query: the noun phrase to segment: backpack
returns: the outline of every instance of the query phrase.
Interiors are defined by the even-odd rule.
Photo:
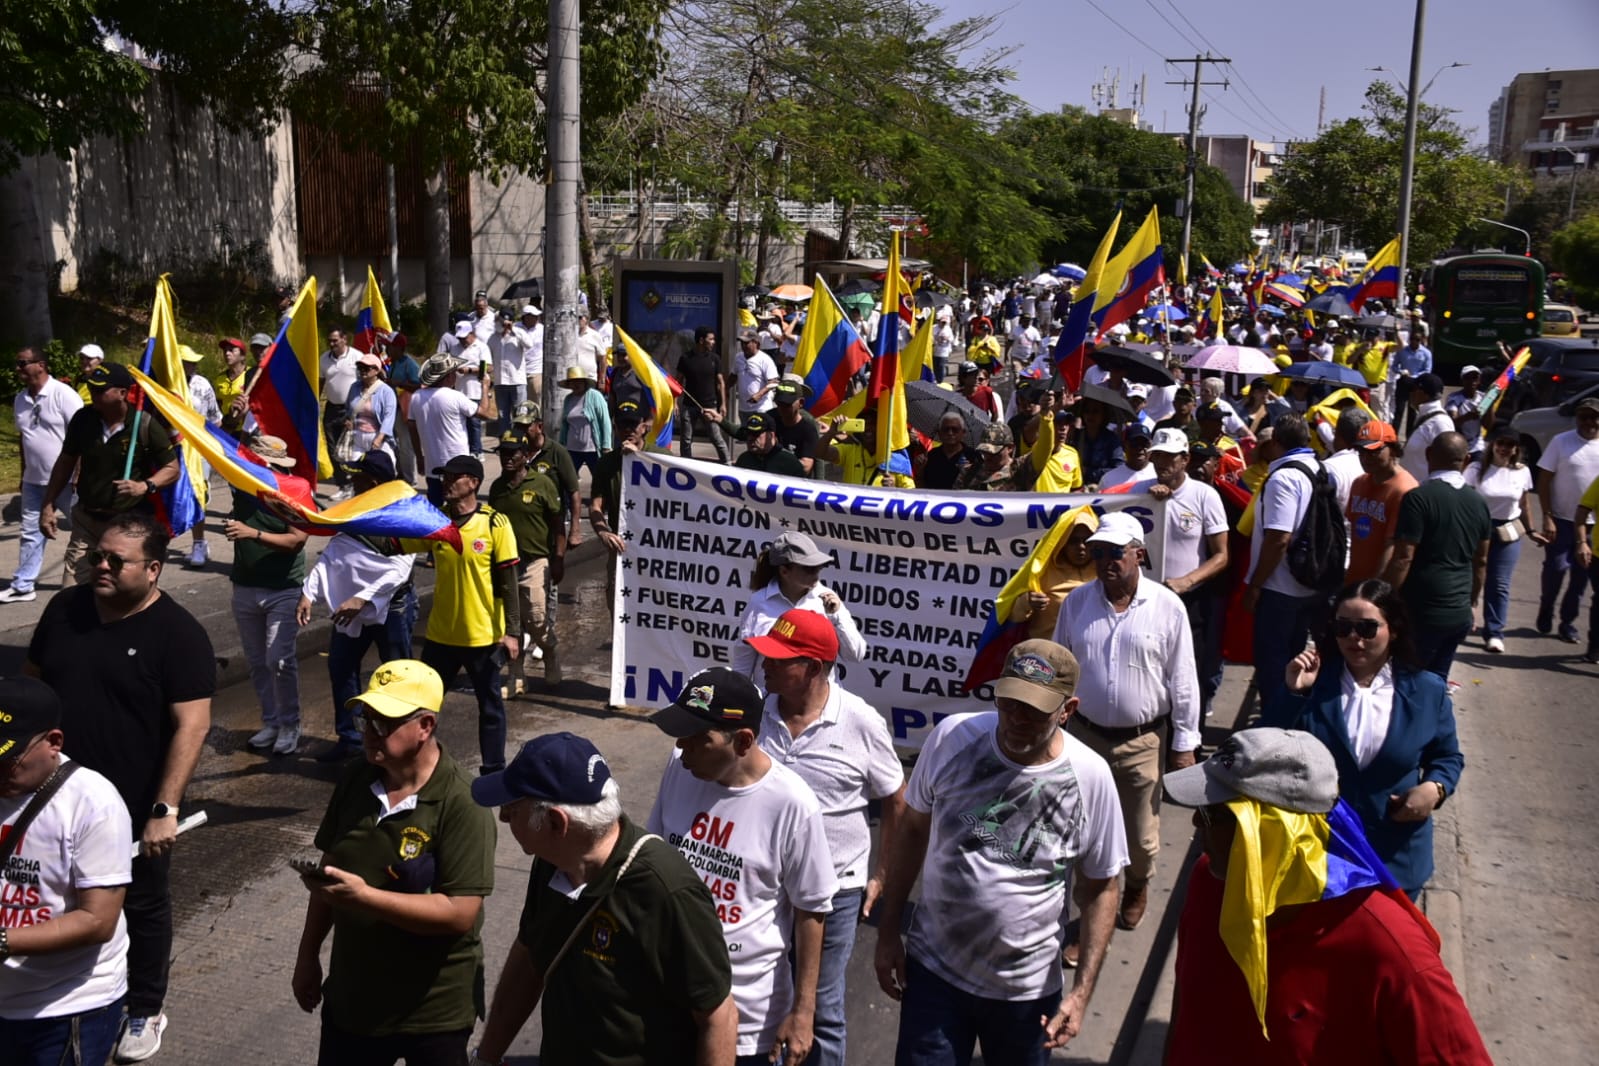
[[[1345,517],[1339,505],[1335,486],[1325,468],[1314,469],[1301,462],[1293,461],[1283,467],[1298,470],[1312,481],[1312,494],[1302,521],[1290,543],[1285,560],[1289,572],[1297,581],[1319,593],[1330,594],[1342,586],[1346,568],[1346,532]]]

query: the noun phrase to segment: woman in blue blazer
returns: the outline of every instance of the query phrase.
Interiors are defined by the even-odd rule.
[[[1414,899],[1433,872],[1431,813],[1456,789],[1463,764],[1452,705],[1444,678],[1413,666],[1408,620],[1396,590],[1375,578],[1345,588],[1335,600],[1331,645],[1325,653],[1310,647],[1290,662],[1285,671],[1286,686],[1266,709],[1259,725],[1306,730],[1322,740],[1337,760],[1341,795],[1361,816],[1369,841],[1402,888]]]

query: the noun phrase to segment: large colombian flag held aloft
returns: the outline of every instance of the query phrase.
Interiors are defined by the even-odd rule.
[[[878,413],[875,455],[887,458],[892,453],[909,447],[910,441],[900,348],[901,325],[914,322],[914,304],[900,269],[900,231],[894,230],[882,296],[882,312],[879,320],[870,381],[867,390],[867,405],[875,404]]]
[[[793,365],[793,372],[804,378],[811,393],[802,401],[807,411],[818,415],[833,411],[846,400],[850,382],[872,359],[871,351],[847,317],[823,278],[818,275],[814,280],[811,300]]]
[[[370,264],[367,271],[367,282],[362,304],[358,311],[352,344],[358,351],[372,352],[378,340],[386,340],[392,335],[393,331],[380,288]]]
[[[644,387],[642,397],[645,415],[650,425],[647,438],[656,449],[665,449],[672,443],[674,434],[675,404],[672,381],[643,348],[618,325],[614,327],[616,337],[624,347],[630,364]]]
[[[283,438],[300,474],[315,484],[317,478],[331,477],[333,470],[329,449],[324,438],[318,394],[320,338],[316,312],[316,282],[314,276],[306,281],[292,306],[290,318],[283,324],[272,347],[262,356],[256,384],[250,395],[250,407],[264,433]]]
[[[460,533],[450,519],[402,481],[392,481],[319,512],[312,497],[312,484],[303,478],[275,471],[219,427],[210,425],[176,396],[136,370],[133,374],[152,405],[212,466],[230,485],[248,494],[284,520],[315,535],[331,536],[338,533],[374,537],[397,537],[443,541],[461,550]]]
[[[189,410],[188,377],[179,352],[172,295],[166,274],[158,279],[152,311],[149,335],[141,363],[142,372],[167,389]],[[192,529],[203,519],[208,498],[208,486],[203,462],[193,447],[185,447],[183,435],[174,431],[174,444],[180,463],[180,477],[171,485],[158,491],[155,502],[160,517],[173,535]],[[145,402],[143,396],[135,398],[135,419],[153,417],[142,410]]]
[[[1038,542],[997,596],[974,653],[964,686],[968,691],[999,677],[1010,649],[1027,638],[1028,624],[1025,620],[1011,621],[1013,608],[1031,592],[1042,592],[1042,577],[1075,524],[1085,520],[1091,529],[1097,529],[1098,517],[1092,506],[1085,504],[1062,515]]]
[[[1080,388],[1085,373],[1093,323],[1092,318],[1100,286],[1106,283],[1106,268],[1121,219],[1119,210],[1110,224],[1090,261],[1083,280],[1073,291],[1073,300],[1052,355],[1058,374],[1073,393]]]
[[[1093,316],[1100,337],[1115,326],[1131,318],[1145,307],[1149,293],[1164,284],[1164,252],[1161,242],[1157,208],[1151,207],[1148,215],[1128,243],[1107,266],[1107,274],[1096,298]]]
[[[1370,259],[1358,285],[1347,296],[1350,307],[1359,312],[1368,300],[1375,299],[1397,300],[1399,289],[1399,238],[1395,237]]]

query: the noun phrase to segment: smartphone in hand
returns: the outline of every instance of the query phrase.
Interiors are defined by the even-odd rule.
[[[320,884],[335,884],[338,880],[327,874],[322,863],[318,860],[308,859],[291,859],[289,863],[292,868],[303,877]]]

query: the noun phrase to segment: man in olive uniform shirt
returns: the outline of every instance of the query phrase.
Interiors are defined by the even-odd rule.
[[[498,1064],[536,1005],[542,1002],[542,1066],[733,1066],[739,1015],[731,993],[731,966],[709,888],[676,848],[650,835],[623,815],[619,790],[602,755],[588,740],[563,731],[530,740],[504,772],[479,778],[472,786],[473,798],[486,807],[495,807],[523,850],[536,857],[518,931],[504,966],[473,1064]]]
[[[542,654],[546,685],[559,685],[562,679],[553,617],[548,616],[547,606],[554,601],[553,591],[564,575],[564,558],[567,542],[560,489],[552,477],[527,467],[531,449],[527,436],[513,425],[500,439],[497,447],[503,473],[490,484],[488,495],[490,506],[510,520],[519,558],[518,582],[522,628]],[[511,663],[512,693],[522,690],[526,654]]]
[[[807,472],[796,455],[781,446],[776,418],[771,412],[753,412],[745,416],[742,432],[749,448],[733,464],[740,468],[797,477],[807,477]]]
[[[84,584],[91,579],[93,570],[85,555],[96,546],[114,516],[125,511],[153,514],[155,492],[174,483],[180,475],[179,463],[168,432],[146,412],[138,414],[138,440],[131,469],[124,475],[135,414],[126,397],[134,382],[127,368],[119,363],[94,366],[86,378],[91,401],[69,421],[60,455],[51,471],[40,515],[40,528],[46,538],[54,539],[58,529],[54,502],[68,486],[76,470],[77,501],[72,510],[72,529],[65,555],[63,585]]]
[[[311,896],[293,975],[294,999],[308,1013],[323,1005],[318,1066],[360,1066],[404,1060],[411,1066],[458,1066],[466,1061],[466,1044],[482,1006],[482,905],[493,888],[495,828],[492,816],[473,802],[468,774],[438,745],[435,732],[445,686],[436,671],[416,660],[394,660],[377,668],[366,691],[354,699],[363,718],[363,760],[352,762],[337,785],[314,841],[323,856],[316,870],[302,875]],[[319,951],[330,930],[334,937],[329,970],[324,981]]]

